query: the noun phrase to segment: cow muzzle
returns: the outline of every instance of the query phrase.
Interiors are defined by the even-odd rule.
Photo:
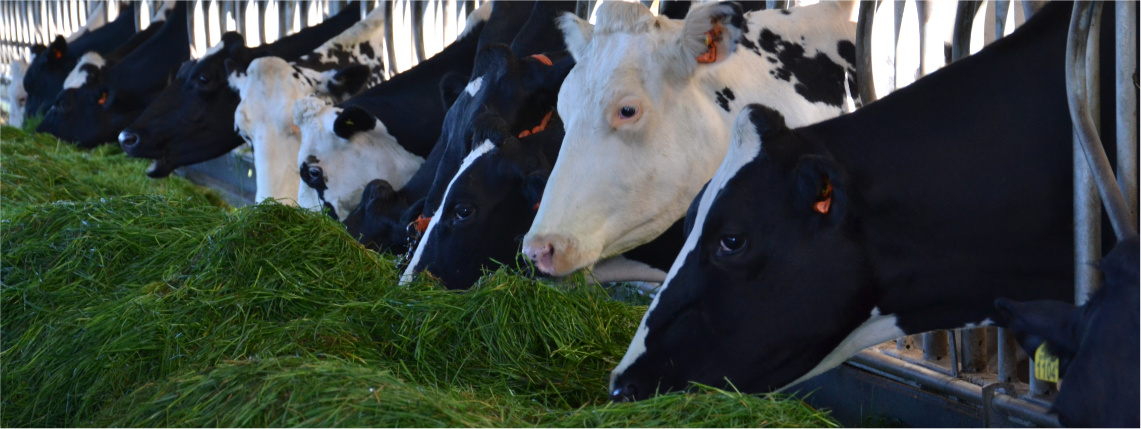
[[[528,235],[525,239],[523,245],[523,253],[543,273],[554,276],[564,276],[593,261],[585,257],[582,249],[577,240],[557,234],[546,234],[544,235]]]

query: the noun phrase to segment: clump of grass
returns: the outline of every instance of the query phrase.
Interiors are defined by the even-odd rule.
[[[92,150],[82,150],[47,134],[28,133],[18,128],[5,126],[0,129],[0,187],[0,213],[17,205],[45,203],[60,201],[80,201],[91,198],[126,195],[163,195],[169,198],[190,200],[223,207],[227,206],[217,193],[194,185],[185,179],[175,177],[159,180],[147,178],[144,173],[148,161],[128,157],[115,145],[103,145]]]
[[[152,194],[79,199],[71,202],[25,202],[0,213],[0,333],[0,426],[567,426],[834,425],[832,421],[794,399],[748,396],[708,389],[693,395],[666,395],[635,404],[609,404],[605,399],[609,371],[620,360],[645,308],[611,300],[607,291],[580,278],[556,285],[525,278],[506,268],[487,274],[471,291],[451,292],[424,278],[401,286],[393,261],[361,247],[330,217],[270,202],[230,211],[196,198]]]

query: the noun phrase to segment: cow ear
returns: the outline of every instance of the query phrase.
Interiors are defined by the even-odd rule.
[[[587,51],[593,35],[594,26],[587,21],[583,20],[572,13],[567,12],[558,18],[558,24],[563,33],[565,45],[567,49],[576,60],[580,60],[587,55]]]
[[[466,88],[469,78],[468,76],[459,73],[451,72],[442,77],[439,84],[439,88],[442,102],[445,109],[449,109],[455,102]]]
[[[68,44],[65,38],[58,34],[50,45],[49,60],[57,60],[61,59],[67,52],[68,48]]]
[[[1012,331],[1021,347],[1032,356],[1042,343],[1048,343],[1048,348],[1051,353],[1067,360],[1075,354],[1079,343],[1074,327],[1074,319],[1079,313],[1078,307],[1066,302],[1046,300],[1026,302],[1017,302],[1000,298],[995,301],[995,305],[999,312],[1000,323]]]
[[[328,92],[333,95],[340,98],[346,98],[360,91],[363,87],[369,78],[370,70],[368,66],[360,64],[356,64],[342,69],[336,70],[331,79],[327,80],[325,85]]]
[[[722,63],[733,53],[740,35],[744,17],[738,4],[730,2],[710,3],[692,9],[686,18],[676,43],[667,45],[668,52],[665,59],[667,64],[671,64],[671,70],[676,77],[687,78],[693,74],[699,65]]]
[[[573,56],[568,55],[548,66],[538,61],[530,62],[530,66],[535,69],[537,78],[538,87],[542,88],[555,90],[559,89],[569,73],[571,69],[575,66],[576,62]]]
[[[375,128],[377,123],[377,119],[366,111],[356,106],[348,106],[337,117],[334,122],[334,133],[338,136],[344,139],[350,139],[355,133],[369,131]]]
[[[819,155],[809,154],[800,157],[797,164],[794,188],[794,202],[797,210],[801,210],[810,216],[815,216],[823,219],[827,225],[836,225],[844,219],[845,210],[847,205],[845,184],[840,174],[838,166],[831,160]]]

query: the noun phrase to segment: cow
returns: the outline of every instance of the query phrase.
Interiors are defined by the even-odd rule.
[[[230,86],[230,79],[245,73],[246,68],[253,59],[263,56],[278,56],[290,62],[314,50],[360,20],[359,4],[350,1],[342,11],[317,25],[257,48],[246,47],[244,38],[237,32],[224,33],[220,41],[201,57],[183,64],[175,78],[141,114],[118,137],[119,144],[128,155],[152,160],[152,164],[145,170],[148,176],[154,178],[166,177],[178,167],[205,161],[222,155],[240,145],[243,141],[235,131],[234,112],[240,99],[237,91]]]
[[[1059,392],[1050,409],[1065,427],[1138,427],[1141,423],[1139,407],[1139,349],[1141,325],[1139,315],[1138,240],[1134,237],[1121,241],[1102,261],[1100,266],[1104,276],[1104,285],[1089,297],[1089,301],[1080,307],[1061,301],[1014,302],[1001,298],[994,303],[1026,353],[1036,356],[1036,351],[1042,350],[1059,361],[1056,375],[1062,379]]]
[[[151,24],[149,28],[133,37],[105,61],[97,52],[86,53],[66,82],[64,88],[37,128],[37,132],[48,132],[86,149],[105,143],[115,142],[119,133],[134,120],[169,82],[182,63],[190,59],[190,44],[187,17],[189,5],[185,2],[178,2],[173,8],[168,19]]]
[[[426,228],[441,200],[451,179],[473,147],[472,124],[475,117],[481,114],[496,114],[518,133],[541,125],[553,114],[554,101],[562,81],[575,63],[564,51],[537,53],[526,51],[532,49],[558,49],[564,47],[558,32],[549,25],[559,13],[573,8],[574,2],[536,2],[527,21],[511,42],[512,46],[496,43],[486,45],[479,51],[469,80],[452,103],[445,116],[441,132],[426,161],[404,185],[399,187],[400,198],[409,211],[393,217],[378,218],[352,212],[345,220],[349,231],[367,245],[379,251],[403,252],[409,241],[405,232],[406,218],[417,220],[419,233]],[[367,175],[357,175],[361,187]],[[446,78],[441,86],[451,86]],[[387,213],[399,213],[394,210],[383,210]],[[370,196],[364,195],[361,199],[367,201]],[[454,82],[461,82],[452,75]]]
[[[23,75],[29,63],[18,57],[10,64],[9,69],[10,81],[8,87],[9,113],[8,118],[8,124],[17,127],[21,127],[24,121],[27,101],[27,94],[23,85]]]
[[[62,89],[64,81],[82,55],[90,50],[104,55],[108,54],[128,40],[136,31],[134,20],[134,3],[127,3],[114,21],[91,31],[87,31],[71,42],[58,34],[49,46],[39,45],[32,47],[31,51],[34,56],[25,72],[23,84],[28,95],[25,116],[38,116],[44,113]]]
[[[410,282],[416,273],[428,271],[448,288],[465,289],[472,286],[484,271],[515,260],[519,250],[519,239],[529,226],[540,203],[546,179],[558,155],[564,133],[561,121],[555,114],[541,126],[518,133],[500,116],[485,111],[472,125],[474,148],[465,158],[457,171],[450,179],[437,209],[416,248],[401,281]],[[680,248],[682,234],[679,228],[623,256],[609,259],[595,266],[591,274],[595,281],[660,281],[676,252],[657,252],[653,250]],[[376,183],[372,191],[366,191],[362,204],[365,210],[389,210],[394,200],[392,193]]]
[[[298,159],[301,182],[298,198],[299,206],[312,209],[328,208],[331,216],[340,219],[356,208],[365,185],[372,179],[381,179],[401,190],[416,174],[427,177],[417,181],[423,190],[415,192],[417,200],[429,184],[444,150],[437,142],[445,139],[440,129],[449,130],[458,120],[447,118],[451,109],[461,109],[479,86],[464,86],[476,65],[478,46],[501,40],[512,30],[523,26],[529,15],[510,2],[486,3],[471,15],[463,33],[441,52],[411,69],[336,106],[330,106],[312,99],[301,100],[295,107],[295,123],[301,128],[302,144]],[[432,171],[418,173],[427,158]]]
[[[595,26],[568,14],[560,22],[568,48],[579,64],[569,75],[560,92],[558,109],[568,132],[546,188],[544,202],[524,240],[524,253],[544,273],[560,276],[650,241],[683,217],[688,203],[711,176],[728,149],[729,129],[737,113],[747,103],[761,103],[780,111],[792,126],[807,125],[854,109],[855,26],[852,4],[828,2],[786,11],[766,10],[740,14],[735,3],[717,3],[694,6],[683,22],[654,16],[642,4],[613,2],[600,5]]]
[[[998,296],[1013,300],[1062,299],[1071,296],[1074,277],[1072,133],[1064,71],[1070,4],[1048,4],[1021,28],[970,57],[958,61],[846,116],[791,130],[776,110],[752,104],[736,120],[730,151],[687,214],[688,236],[664,283],[645,314],[623,359],[611,373],[611,395],[614,400],[643,399],[659,391],[681,390],[696,382],[754,392],[780,390],[823,372],[866,347],[904,335],[935,330],[989,325],[999,320],[993,304]]]
[[[270,198],[288,203],[296,200],[299,186],[297,157],[301,144],[300,130],[293,120],[294,104],[311,93],[324,101],[340,102],[359,92],[361,88],[373,87],[384,80],[383,54],[385,49],[384,8],[377,8],[363,20],[312,52],[291,63],[277,57],[264,57],[253,60],[244,74],[231,79],[231,85],[237,89],[241,100],[235,111],[235,124],[239,134],[253,149],[256,179],[255,203]]]

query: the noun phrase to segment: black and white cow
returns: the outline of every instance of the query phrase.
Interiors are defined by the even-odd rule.
[[[246,68],[254,58],[270,55],[292,61],[322,45],[360,20],[359,4],[352,2],[336,15],[314,26],[266,45],[255,48],[246,48],[244,38],[236,32],[225,33],[220,42],[210,49],[201,58],[185,63],[172,81],[134,122],[120,133],[118,140],[123,149],[131,156],[154,160],[146,172],[149,177],[165,177],[178,167],[205,161],[222,155],[242,144],[243,140],[235,131],[234,112],[239,102],[239,93],[229,85],[229,77],[245,73]]]
[[[1049,354],[1059,359],[1058,376],[1062,378],[1060,390],[1051,407],[1063,425],[1069,427],[1138,427],[1141,423],[1139,372],[1141,333],[1138,268],[1139,253],[1137,238],[1121,241],[1100,263],[1104,277],[1104,285],[1092,295],[1087,303],[1077,308],[1071,302],[1057,301],[1013,302],[1001,298],[995,303],[1002,312],[1002,318],[1014,333],[1023,349],[1033,356],[1043,344]]]
[[[485,104],[482,97],[520,75],[520,68],[544,66],[523,65],[499,42],[518,36],[518,30],[525,25],[535,8],[520,9],[517,3],[485,3],[492,10],[473,14],[463,35],[441,53],[408,71],[337,106],[326,106],[311,99],[298,102],[295,121],[302,129],[303,145],[298,156],[302,180],[297,202],[304,208],[328,207],[332,215],[341,219],[357,207],[366,184],[373,179],[382,179],[401,191],[408,183],[413,187],[405,192],[412,202],[424,197],[438,174],[453,174],[470,147],[468,127],[475,111]],[[522,100],[545,87],[513,88]],[[528,112],[536,124],[544,112]],[[432,96],[442,92],[445,100]],[[557,86],[544,92],[554,94]],[[486,24],[474,25],[485,17]],[[464,140],[453,146],[451,140]]]
[[[277,57],[264,57],[252,60],[244,75],[231,76],[230,85],[238,90],[241,101],[235,111],[235,124],[239,134],[252,146],[256,176],[255,203],[270,198],[286,203],[295,203],[299,188],[297,159],[301,144],[300,128],[294,123],[294,104],[310,94],[328,102],[344,101],[364,88],[372,87],[384,80],[385,23],[385,8],[376,8],[364,19],[314,51],[291,63]]]
[[[684,22],[655,16],[641,3],[607,2],[598,7],[596,26],[567,14],[560,23],[569,50],[579,63],[572,71],[560,91],[558,111],[568,128],[562,151],[548,182],[544,202],[524,241],[524,251],[542,272],[559,277],[650,241],[684,216],[687,205],[716,170],[728,147],[730,128],[737,113],[747,103],[762,103],[782,112],[792,126],[807,125],[853,109],[855,46],[855,22],[852,3],[825,2],[788,11],[768,10],[741,14],[736,4],[720,3],[693,6]]]
[[[1074,279],[1072,137],[1064,70],[1070,3],[1049,4],[1012,35],[851,114],[790,131],[777,111],[753,104],[736,121],[731,149],[713,178],[694,202],[686,223],[693,226],[662,288],[647,310],[624,358],[610,375],[613,399],[643,399],[659,391],[682,390],[694,382],[758,392],[782,389],[834,367],[863,348],[904,335],[941,329],[986,325],[998,320],[994,302],[999,296],[1015,300],[1070,298]]]
[[[137,33],[134,21],[134,3],[128,3],[120,9],[120,13],[114,21],[91,31],[87,31],[70,43],[62,36],[58,35],[49,46],[37,45],[32,48],[33,58],[25,72],[23,84],[27,97],[25,115],[30,116],[38,116],[48,109],[62,89],[65,79],[74,68],[79,58],[86,52],[94,51],[106,56]]]
[[[119,49],[104,61],[95,51],[86,54],[65,83],[65,88],[57,98],[37,128],[37,132],[47,132],[87,148],[116,141],[118,134],[140,114],[167,85],[181,64],[190,59],[190,44],[187,17],[188,2],[177,2],[168,19],[151,25],[147,30],[134,36],[125,46],[130,51],[118,60],[114,59],[125,49]],[[137,48],[131,49],[136,42]]]

